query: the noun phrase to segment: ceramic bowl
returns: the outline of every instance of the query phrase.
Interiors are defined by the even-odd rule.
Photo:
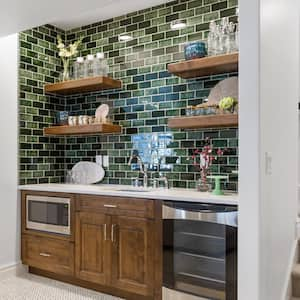
[[[184,48],[184,52],[185,58],[186,60],[190,60],[207,56],[207,51],[205,42],[197,41],[199,42],[193,42],[185,45]]]

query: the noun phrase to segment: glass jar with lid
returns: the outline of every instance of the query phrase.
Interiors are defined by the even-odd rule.
[[[108,65],[103,52],[100,52],[96,54],[96,58],[94,60],[94,75],[97,76],[107,76],[108,72]]]
[[[85,77],[93,77],[94,75],[94,55],[90,54],[91,55],[87,55],[87,59],[85,60],[84,69]]]
[[[74,79],[79,79],[84,78],[85,74],[83,73],[85,72],[84,59],[83,57],[77,57],[76,61],[74,63]]]

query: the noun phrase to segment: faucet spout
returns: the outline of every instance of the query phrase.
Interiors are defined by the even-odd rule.
[[[139,155],[138,150],[133,150],[133,151],[128,162],[129,167],[132,163],[133,159],[136,159],[140,169],[140,173],[143,174],[143,184],[146,189],[148,186],[148,180],[147,167],[143,162],[140,156]]]

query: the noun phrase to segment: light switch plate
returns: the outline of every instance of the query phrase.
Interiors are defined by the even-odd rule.
[[[269,152],[265,152],[265,174],[268,175],[272,175],[272,154]]]

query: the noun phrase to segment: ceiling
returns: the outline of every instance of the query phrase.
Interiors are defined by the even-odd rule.
[[[104,20],[123,15],[128,13],[147,8],[164,3],[171,1],[161,0],[124,0],[102,0],[101,3],[103,4],[97,6],[96,8],[80,13],[75,16],[69,16],[57,21],[52,23],[54,25],[62,29],[68,30],[74,28],[90,24],[96,22]]]
[[[0,12],[0,36],[4,36],[47,23],[55,25],[63,29],[69,29],[93,23],[99,21],[122,15],[131,12],[147,8],[171,1],[169,0],[90,0],[86,1],[78,0],[53,0],[49,1],[33,0],[11,0],[9,1],[2,1]]]

